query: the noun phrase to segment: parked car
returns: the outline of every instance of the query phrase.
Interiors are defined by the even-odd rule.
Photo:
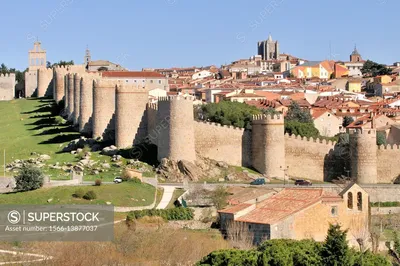
[[[117,184],[124,182],[123,181],[121,177],[115,177],[113,182]]]
[[[307,180],[295,180],[295,185],[298,186],[312,186],[312,182]]]
[[[264,185],[265,183],[265,179],[263,178],[258,178],[254,180],[249,184],[252,185]]]

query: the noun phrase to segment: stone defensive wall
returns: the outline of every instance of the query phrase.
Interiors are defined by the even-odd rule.
[[[231,126],[225,126],[220,124],[208,122],[196,121],[194,122],[195,142],[195,149],[197,153],[214,160],[220,161],[224,161],[231,165],[244,166],[251,167],[251,131]]]
[[[148,103],[146,108],[147,126],[147,137],[149,141],[153,144],[157,145],[157,141],[160,129],[162,128],[156,128],[157,124],[157,123],[158,103]]]
[[[11,74],[0,74],[0,100],[4,101],[5,100],[10,100],[14,99],[15,93],[16,77],[14,73],[9,73]]]
[[[70,65],[66,66],[57,66],[53,67],[53,97],[56,102],[60,101],[64,98],[65,94],[65,76],[70,73],[76,73],[83,74],[87,71],[86,70],[84,65]]]
[[[37,91],[38,77],[38,71],[36,70],[32,71],[26,71],[25,74],[25,97],[33,97]]]
[[[98,73],[83,73],[80,82],[80,101],[79,105],[80,109],[80,113],[78,121],[79,123],[79,130],[81,133],[90,134],[92,133],[92,125],[93,103],[93,84],[94,80],[99,79],[101,75]]]
[[[53,69],[51,68],[39,68],[37,71],[37,97],[53,96]]]
[[[119,83],[118,81],[110,80],[98,79],[94,81],[93,88],[93,138],[114,139],[115,135],[112,133],[115,129],[115,100],[116,88]]]
[[[146,108],[149,96],[148,89],[137,88],[134,84],[118,84],[116,91],[116,100],[115,123],[115,143],[118,148],[128,148],[143,141],[147,134],[147,127]]]
[[[286,159],[287,173],[290,176],[318,181],[323,181],[327,180],[334,174],[332,169],[334,164],[332,156],[336,144],[335,142],[318,139],[309,138],[309,139],[287,134],[285,134],[285,151]]]
[[[382,145],[378,146],[377,155],[377,172],[379,183],[392,183],[395,181],[400,182],[400,145]]]

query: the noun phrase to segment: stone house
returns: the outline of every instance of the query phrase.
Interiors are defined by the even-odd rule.
[[[315,109],[311,109],[311,113],[314,123],[315,127],[319,130],[319,132],[322,136],[331,137],[332,137],[341,132],[342,128],[342,118],[336,116],[331,112],[326,109],[322,109],[314,108]]]
[[[340,224],[344,230],[349,229],[347,236],[350,244],[355,246],[357,243],[356,239],[366,237],[368,230],[369,208],[369,196],[361,187],[356,184],[351,184],[339,193],[328,192],[320,188],[287,188],[276,194],[264,200],[254,203],[243,203],[229,207],[219,211],[222,231],[226,230],[230,230],[232,224],[238,223],[249,231],[254,237],[254,243],[258,244],[265,240],[276,239],[292,239],[296,240],[307,239],[313,239],[316,241],[324,241],[330,224]]]

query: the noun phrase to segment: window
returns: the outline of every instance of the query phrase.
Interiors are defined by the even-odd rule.
[[[335,217],[338,215],[338,207],[336,206],[332,206],[331,209],[331,214],[334,218]]]
[[[150,83],[153,83],[153,80],[150,80]]]
[[[158,80],[158,83],[161,84],[161,80]]]
[[[357,194],[357,207],[359,211],[362,211],[362,203],[363,205],[362,200],[362,194],[363,193],[359,192]]]
[[[248,230],[251,230],[252,227],[249,223],[248,228]]]
[[[348,204],[347,202],[348,209],[353,209],[353,196],[352,192],[349,192],[348,195]]]

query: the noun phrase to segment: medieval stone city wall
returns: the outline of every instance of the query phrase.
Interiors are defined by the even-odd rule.
[[[193,98],[191,97],[175,96],[169,97],[160,97],[158,101],[158,108],[157,125],[160,129],[160,133],[158,136],[157,144],[158,148],[158,161],[165,157],[175,161],[186,160],[192,162],[196,161],[194,129]]]
[[[148,89],[138,88],[132,84],[121,84],[117,86],[116,95],[115,131],[115,140],[117,148],[128,148],[143,141],[147,133],[146,108],[148,101]]]
[[[36,70],[32,70],[25,72],[25,97],[33,97],[37,93],[38,75],[38,71]]]
[[[261,173],[267,176],[282,179],[284,178],[284,171],[286,167],[285,160],[285,149],[284,126],[284,118],[280,115],[257,115],[253,117],[252,128],[252,166]]]
[[[351,169],[351,176],[357,180],[361,184],[374,184],[378,182],[377,169],[377,155],[376,134],[376,130],[372,129],[362,131],[358,130],[354,132],[350,132],[350,147]]]
[[[157,145],[157,140],[161,130],[161,127],[157,128],[157,122],[158,104],[156,103],[148,103],[147,106],[146,110],[147,124],[147,137],[151,144]]]
[[[82,75],[80,83],[80,101],[79,108],[80,106],[79,125],[79,130],[81,133],[92,134],[92,125],[93,103],[93,84],[94,80],[99,79],[101,76],[97,73],[86,73]]]
[[[220,124],[208,122],[194,122],[195,135],[195,148],[197,153],[202,154],[200,155],[218,161],[224,161],[230,165],[245,166],[251,166],[251,131],[231,126],[224,126]]]
[[[81,80],[81,75],[77,73],[75,73],[74,76],[74,99],[73,103],[74,105],[74,110],[72,118],[73,123],[76,124],[79,122],[80,108],[80,98]]]
[[[113,139],[115,137],[113,133],[115,129],[115,97],[116,87],[118,83],[117,81],[99,79],[94,81],[93,94],[93,138]]]
[[[378,147],[377,154],[377,167],[378,183],[386,183],[390,184],[397,180],[400,181],[400,145],[382,145]]]
[[[37,71],[37,79],[38,77],[37,86],[37,97],[53,96],[53,69],[51,68],[39,68]]]
[[[0,74],[0,100],[4,101],[5,100],[11,100],[14,98],[15,94],[15,92],[16,78],[14,73],[9,73],[11,74]]]
[[[330,175],[331,163],[329,156],[332,154],[335,146],[334,142],[317,139],[312,139],[302,138],[298,136],[290,136],[286,133],[285,138],[285,144],[286,166],[289,166],[287,173],[289,176],[299,178],[309,179],[317,181],[326,181]]]

